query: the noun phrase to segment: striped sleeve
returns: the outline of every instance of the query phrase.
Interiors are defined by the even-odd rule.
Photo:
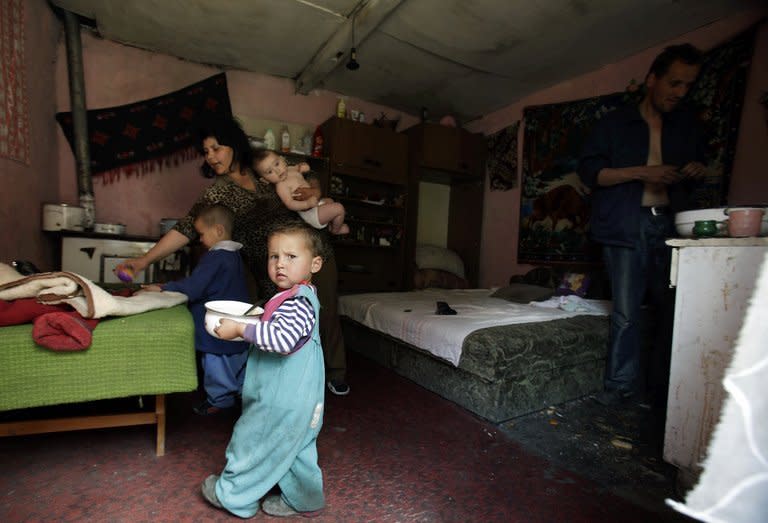
[[[247,325],[242,337],[259,350],[288,355],[298,350],[297,344],[304,337],[311,333],[315,323],[315,315],[310,301],[304,297],[298,296],[284,301],[268,321]]]

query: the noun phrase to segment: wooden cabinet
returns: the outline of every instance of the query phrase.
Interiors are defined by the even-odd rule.
[[[321,128],[333,171],[379,181],[395,183],[405,183],[407,179],[407,138],[388,129],[337,117],[333,117],[324,123]]]
[[[668,398],[663,451],[664,460],[678,467],[678,484],[686,488],[695,485],[700,474],[712,434],[722,413],[721,408],[726,397],[723,380],[734,353],[735,346],[757,282],[762,262],[768,252],[768,238],[738,238],[669,239],[666,243],[673,248],[670,285],[676,287]]]
[[[332,237],[339,275],[339,293],[387,291],[398,291],[404,288],[404,258],[407,235],[408,168],[407,163],[407,138],[390,130],[334,117],[321,126],[329,158],[329,177],[324,193],[345,206],[347,223],[351,234]]]
[[[409,139],[409,166],[410,172],[408,225],[412,233],[408,238],[407,255],[412,259],[416,241],[416,226],[418,222],[418,195],[420,181],[450,185],[450,195],[446,247],[456,252],[464,261],[466,278],[472,286],[478,286],[483,212],[485,143],[483,136],[458,128],[429,123],[421,123],[404,131]],[[413,280],[413,267],[409,267],[409,274],[405,277],[410,287]]]
[[[422,171],[420,176],[423,181],[431,181],[437,183],[450,183],[455,180],[468,179],[477,179],[482,177],[482,169],[484,141],[482,135],[471,133],[463,129],[430,123],[421,123],[406,130],[412,155],[412,167],[417,167]]]
[[[279,154],[285,157],[288,164],[291,165],[297,165],[301,163],[306,163],[309,165],[311,173],[316,177],[325,188],[329,174],[329,159],[326,157],[315,157],[293,152],[280,152]],[[324,189],[324,194],[326,194]]]

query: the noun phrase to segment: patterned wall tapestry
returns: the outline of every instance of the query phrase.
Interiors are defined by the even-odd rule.
[[[598,264],[601,260],[599,247],[589,239],[589,223],[590,213],[588,189],[582,184],[576,173],[581,148],[593,124],[604,115],[622,104],[640,102],[642,90],[627,91],[576,101],[529,107],[524,110],[524,133],[518,262],[538,264],[561,263]],[[748,70],[750,66],[756,26],[720,46],[706,53],[700,76],[689,94],[687,102],[697,113],[705,131],[706,145],[706,162],[714,176],[703,179],[694,195],[698,208],[724,205],[731,172]]]
[[[0,0],[0,156],[30,164],[28,115],[27,108],[27,97],[25,79],[24,46],[24,0]]]
[[[225,73],[221,73],[166,95],[139,102],[121,106],[87,111],[91,170],[94,175],[103,175],[104,184],[113,181],[123,173],[128,175],[149,172],[169,164],[198,157],[198,138],[195,131],[200,121],[213,116],[232,116]],[[74,137],[71,112],[60,112],[55,116],[74,152]]]
[[[518,145],[518,133],[520,121],[518,121],[486,138],[488,153],[486,167],[490,180],[490,191],[505,191],[517,187]]]

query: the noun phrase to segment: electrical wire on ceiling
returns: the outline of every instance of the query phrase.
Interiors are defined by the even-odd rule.
[[[352,45],[350,51],[350,58],[346,65],[346,68],[351,71],[357,70],[360,66],[356,59],[355,34],[355,25],[356,15],[352,17],[351,34]]]

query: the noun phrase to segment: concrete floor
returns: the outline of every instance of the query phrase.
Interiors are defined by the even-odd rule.
[[[668,507],[664,502],[665,498],[681,499],[676,484],[676,468],[662,460],[664,413],[637,407],[604,407],[588,397],[556,406],[500,424],[500,429],[527,451],[545,458],[557,466],[576,473],[599,484],[609,492],[657,513],[661,521],[693,521]]]

